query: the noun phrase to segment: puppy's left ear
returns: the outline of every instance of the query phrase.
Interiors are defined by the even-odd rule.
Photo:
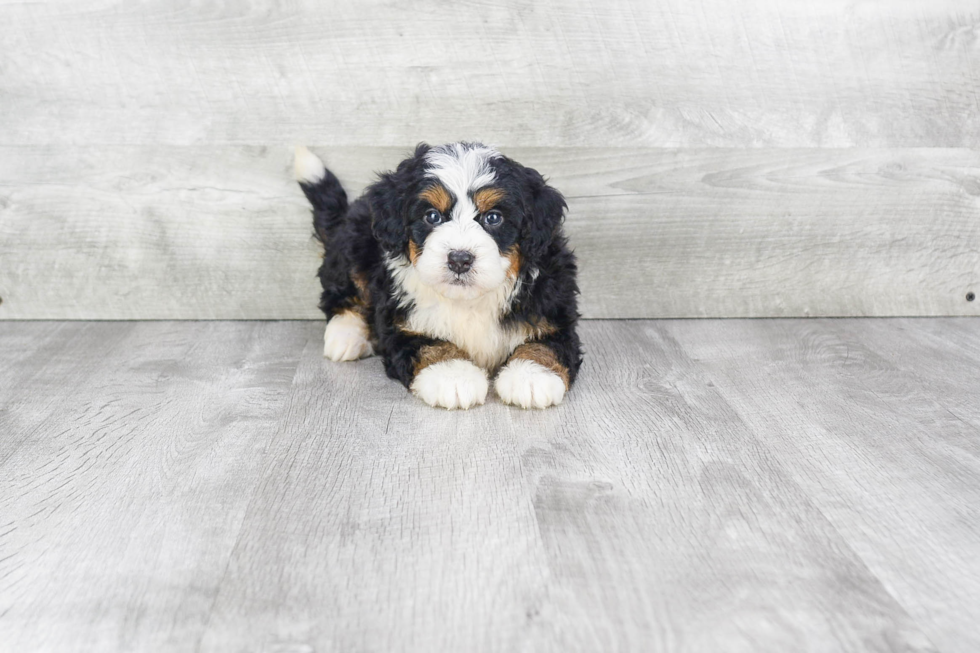
[[[530,199],[528,203],[529,213],[525,222],[522,247],[522,252],[529,260],[536,260],[543,256],[554,239],[559,232],[567,205],[561,193],[546,183],[545,179],[535,170],[528,169]]]
[[[395,171],[379,175],[378,181],[367,189],[367,196],[372,216],[372,232],[385,251],[395,253],[405,252],[408,245],[408,235],[405,215],[408,208],[408,199],[414,192],[421,174],[425,156],[431,147],[421,142],[416,148],[413,156],[401,162]]]

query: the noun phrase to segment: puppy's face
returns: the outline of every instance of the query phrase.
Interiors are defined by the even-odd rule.
[[[500,155],[489,148],[455,146],[428,151],[425,157],[424,179],[409,221],[408,258],[418,271],[420,281],[450,299],[474,299],[498,288],[508,280],[516,279],[520,263],[518,240],[523,215],[513,198],[501,184],[492,164]]]
[[[506,158],[491,148],[476,144],[457,143],[435,148],[420,146],[413,157],[402,163],[396,172],[385,176],[370,191],[375,233],[387,253],[404,256],[417,272],[419,281],[448,299],[475,299],[515,281],[529,254],[539,256],[542,243],[549,241],[561,219],[564,203],[559,193],[546,185],[538,173]]]

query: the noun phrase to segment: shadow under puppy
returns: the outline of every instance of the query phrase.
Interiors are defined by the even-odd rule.
[[[558,405],[574,381],[582,359],[577,323],[576,263],[562,230],[565,201],[538,173],[479,143],[456,143],[435,147],[422,144],[392,172],[384,173],[351,205],[337,178],[306,147],[295,150],[295,174],[313,209],[315,233],[325,249],[319,276],[323,289],[320,305],[328,320],[324,340],[324,356],[335,361],[355,360],[375,352],[382,356],[386,372],[431,406],[465,408],[484,403],[493,374],[496,394],[505,402],[527,408]]]

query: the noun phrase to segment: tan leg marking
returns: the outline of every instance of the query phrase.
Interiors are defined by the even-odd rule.
[[[419,354],[419,359],[415,366],[414,370],[416,375],[424,369],[434,364],[450,360],[462,359],[463,360],[469,360],[468,356],[454,344],[447,342],[443,342],[433,345],[428,345],[421,348]]]
[[[567,368],[559,362],[553,351],[546,345],[539,343],[527,343],[518,347],[511,356],[509,360],[526,360],[534,362],[551,371],[560,377],[564,383],[566,390],[569,388],[569,373]]]

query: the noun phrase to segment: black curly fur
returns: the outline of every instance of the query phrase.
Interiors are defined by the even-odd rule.
[[[420,218],[428,206],[419,196],[431,179],[425,177],[425,156],[432,148],[420,143],[413,155],[400,163],[395,171],[385,173],[348,207],[346,194],[335,176],[327,170],[321,182],[300,184],[313,207],[315,235],[324,245],[324,258],[318,274],[323,288],[320,305],[328,320],[340,312],[355,309],[366,317],[375,350],[382,356],[387,374],[409,387],[414,377],[420,348],[440,342],[432,337],[402,331],[398,325],[405,323],[413,307],[398,305],[399,290],[382,257],[407,254],[410,241],[420,248],[431,229]],[[562,229],[566,200],[537,172],[504,156],[490,162],[498,181],[493,185],[505,190],[507,218],[505,226],[491,233],[502,253],[516,246],[522,255],[518,274],[522,284],[501,322],[513,324],[549,325],[548,335],[534,341],[548,346],[568,372],[569,384],[574,381],[582,361],[582,351],[576,328],[579,317],[577,309],[577,266]]]

